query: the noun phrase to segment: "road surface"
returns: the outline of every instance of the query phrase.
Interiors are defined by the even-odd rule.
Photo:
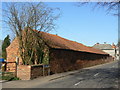
[[[118,82],[119,82],[120,72],[119,74],[120,70],[118,67],[118,63],[120,63],[120,60],[118,60],[105,64],[99,65],[87,68],[75,71],[70,72],[70,73],[68,72],[60,74],[56,74],[45,77],[41,77],[33,80],[25,81],[21,80],[17,81],[12,81],[4,83],[3,84],[3,88],[118,88],[119,86]]]
[[[43,84],[38,85],[31,87],[34,88],[116,88],[120,87],[117,85],[119,85],[118,83],[119,79],[118,78],[120,77],[120,73],[118,71],[118,61],[114,61],[114,62],[107,64],[102,65],[93,67],[91,68],[87,68],[83,70],[78,71],[80,72],[70,74],[70,75],[63,77],[61,77],[49,80],[49,81]],[[119,70],[120,72],[120,69]]]

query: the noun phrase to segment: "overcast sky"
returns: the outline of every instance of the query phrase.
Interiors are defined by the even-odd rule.
[[[98,42],[101,43],[102,43],[106,42],[110,44],[115,43],[115,44],[117,43],[118,35],[118,18],[117,16],[109,15],[106,14],[105,9],[102,8],[98,9],[94,9],[96,10],[92,11],[92,5],[90,6],[88,5],[87,7],[86,5],[81,7],[77,7],[76,4],[77,3],[63,2],[64,3],[60,2],[55,3],[51,2],[52,3],[45,3],[50,7],[56,7],[60,8],[61,12],[61,16],[56,23],[57,27],[54,31],[50,32],[50,33],[59,35],[60,36],[67,39],[71,40],[76,41],[85,45],[90,46],[91,46]],[[3,34],[2,32],[2,37],[0,37],[0,39],[4,39],[4,38],[8,33],[4,28]],[[4,3],[2,6],[4,6],[1,8],[5,8],[5,7]],[[3,16],[2,18],[4,18]]]

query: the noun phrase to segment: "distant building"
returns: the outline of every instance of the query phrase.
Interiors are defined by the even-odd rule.
[[[97,43],[92,47],[95,48],[102,50],[107,53],[113,57],[118,59],[119,55],[119,51],[118,53],[119,49],[118,51],[118,46],[113,43],[111,46],[111,44],[107,44],[105,41],[104,44],[101,44]]]

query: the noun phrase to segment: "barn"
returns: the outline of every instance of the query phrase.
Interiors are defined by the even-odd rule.
[[[97,64],[104,63],[104,62],[112,60],[111,56],[110,55],[106,53],[101,50],[86,46],[80,43],[63,38],[57,35],[52,34],[44,32],[40,32],[36,31],[34,32],[41,33],[42,38],[45,40],[49,50],[48,57],[49,55],[48,62],[49,60],[50,69],[52,73],[58,73],[73,70],[79,69],[84,67],[91,66]],[[6,48],[7,54],[7,62],[15,62],[17,56],[18,59],[19,57],[19,64],[17,65],[22,65],[22,59],[20,57],[19,50],[19,46],[17,38],[15,38],[7,49]],[[14,63],[11,63],[7,64],[7,71],[11,71],[11,72],[15,70],[15,66]]]

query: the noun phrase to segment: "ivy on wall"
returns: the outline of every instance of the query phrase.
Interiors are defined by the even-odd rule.
[[[44,64],[49,64],[49,50],[47,46],[42,38],[40,38],[40,34],[39,34],[36,32],[32,30],[27,28],[28,29],[25,29],[23,33],[23,37],[21,41],[23,41],[19,43],[20,47],[19,49],[21,49],[20,51],[24,66],[25,65],[29,65]]]

